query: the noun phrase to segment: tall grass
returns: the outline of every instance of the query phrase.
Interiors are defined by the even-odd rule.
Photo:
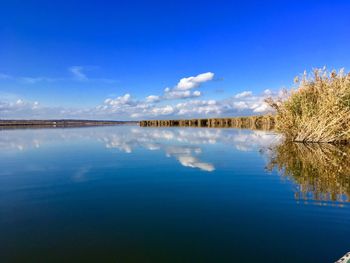
[[[297,88],[291,91],[288,95],[286,99],[274,99],[270,98],[265,101],[276,110],[276,129],[284,134],[287,140],[299,142],[316,142],[339,143],[350,143],[350,73],[344,73],[344,70],[328,72],[326,69],[315,69],[311,75],[304,74],[301,78],[296,78]]]

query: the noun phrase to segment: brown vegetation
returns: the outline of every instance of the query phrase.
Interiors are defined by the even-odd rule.
[[[148,120],[140,121],[140,126],[145,127],[190,127],[213,128],[236,128],[257,129],[272,130],[275,124],[275,120],[274,116],[270,115],[266,115],[264,116],[250,116],[244,117],[222,118],[193,119],[169,120]]]
[[[299,142],[316,142],[339,143],[350,143],[350,74],[345,74],[342,70],[338,72],[334,71],[328,72],[324,69],[316,69],[309,78],[305,73],[301,80],[295,79],[298,85],[297,89],[292,91],[286,99],[279,99],[275,100],[270,98],[265,101],[276,110],[276,129],[284,134],[287,140]]]

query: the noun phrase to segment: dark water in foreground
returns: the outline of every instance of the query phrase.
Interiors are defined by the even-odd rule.
[[[270,132],[229,129],[155,128],[142,128],[131,126],[65,129],[19,130],[0,131],[0,262],[222,262],[334,262],[350,250],[350,208],[348,200],[350,177],[348,168],[349,155],[330,149],[301,148],[292,146],[276,148],[279,137]]]

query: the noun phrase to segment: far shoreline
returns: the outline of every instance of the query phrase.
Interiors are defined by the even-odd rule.
[[[0,122],[0,129],[7,129],[38,128],[63,128],[84,127],[107,126],[115,126],[119,125],[138,124],[138,121],[122,121],[100,120],[90,120],[68,119],[64,119],[34,120],[24,120],[2,119]]]

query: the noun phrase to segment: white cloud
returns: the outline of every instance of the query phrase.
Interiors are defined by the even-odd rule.
[[[202,84],[213,79],[214,73],[209,72],[181,79],[175,87],[165,89],[163,95],[149,95],[143,100],[135,100],[129,93],[115,98],[108,98],[101,104],[91,108],[83,109],[75,109],[44,107],[37,105],[33,109],[28,106],[32,103],[28,101],[21,106],[15,103],[1,102],[1,115],[7,118],[29,118],[33,117],[38,118],[103,118],[111,119],[120,118],[126,119],[131,118],[152,117],[174,115],[183,115],[187,112],[192,112],[190,109],[186,109],[186,107],[191,107],[191,104],[177,105],[162,105],[165,101],[183,99],[197,98],[202,95],[200,91],[190,89],[198,88]],[[105,80],[107,79],[96,79],[88,78],[84,71],[87,68],[80,66],[73,66],[68,69],[73,75],[74,78],[81,81]],[[16,77],[15,80],[29,84],[33,84],[44,81],[48,82],[65,79],[56,79],[45,77]],[[192,102],[192,104],[197,104],[200,108],[194,109],[193,113],[219,113],[218,108],[212,110],[213,106],[209,106],[210,102]],[[0,78],[9,78],[9,75],[1,74]]]
[[[146,98],[146,102],[152,103],[160,101],[160,96],[155,95],[151,95],[147,97]]]
[[[188,90],[178,90],[166,88],[164,92],[164,96],[161,98],[168,100],[183,99],[199,97],[202,94],[198,91],[196,91],[192,92]]]
[[[193,94],[193,96],[198,97],[202,94],[201,93],[200,91],[194,91]]]
[[[262,103],[260,104],[255,104],[254,107],[250,108],[254,111],[252,112],[258,113],[262,113],[267,112],[270,108],[266,103]]]
[[[163,100],[169,100],[186,99],[199,97],[201,96],[201,92],[197,90],[193,91],[190,90],[198,87],[199,89],[200,85],[213,79],[214,77],[214,73],[210,72],[206,72],[208,73],[203,73],[196,76],[186,77],[187,78],[182,78],[175,87],[171,88],[168,87],[164,89],[164,94],[161,96],[154,96],[158,99],[151,102],[159,102]],[[152,97],[155,95],[151,95],[146,98]]]
[[[251,91],[245,91],[235,94],[231,97],[218,100],[208,100],[198,99],[201,95],[200,90],[191,90],[200,87],[201,84],[214,79],[214,73],[208,72],[191,77],[182,78],[175,87],[165,89],[163,95],[150,95],[141,100],[136,99],[128,93],[112,98],[108,98],[98,106],[83,109],[55,108],[42,106],[36,102],[30,102],[19,100],[12,98],[12,103],[0,101],[0,113],[3,118],[16,117],[22,117],[63,118],[81,118],[104,119],[120,119],[125,120],[130,119],[165,118],[211,117],[263,114],[271,110],[264,100],[268,97],[286,96],[284,92],[275,92],[267,89],[260,94],[255,94]],[[88,79],[83,72],[83,67],[78,66],[70,68],[72,73],[79,79]],[[169,100],[188,99],[184,101],[174,103]],[[44,78],[27,79],[30,81],[43,80]]]
[[[130,94],[126,94],[118,97],[114,99],[106,99],[104,102],[105,104],[110,105],[114,107],[116,107],[126,105],[133,105],[135,103],[132,99]]]
[[[1,101],[0,102],[0,116],[6,118],[7,116],[16,118],[17,117],[25,117],[30,118],[34,115],[36,115],[36,112],[40,109],[40,105],[37,101],[33,102],[25,101],[21,99],[18,99],[13,102]]]
[[[201,115],[206,116],[209,114],[213,114],[218,115],[222,113],[222,109],[221,105],[216,102],[218,101],[212,100],[193,100],[186,102],[182,103],[178,103],[176,106],[178,116],[179,115],[187,115],[191,116],[196,115]]]
[[[194,99],[174,104],[168,103],[164,105],[161,102],[155,103],[160,99],[154,95],[149,96],[144,100],[136,100],[129,93],[113,98],[108,98],[101,104],[95,107],[83,109],[55,108],[42,106],[37,102],[29,102],[21,99],[17,99],[12,102],[0,101],[0,115],[5,118],[9,118],[14,117],[18,118],[25,117],[30,118],[34,117],[51,118],[82,118],[105,119],[121,119],[166,118],[211,117],[262,114],[271,111],[271,110],[264,100],[269,96],[263,94],[259,95],[253,95],[237,99],[237,96],[220,100],[204,100]]]
[[[77,80],[81,81],[85,81],[88,80],[88,79],[85,73],[83,72],[84,68],[85,67],[79,66],[73,66],[69,68],[69,70]]]
[[[175,89],[178,90],[187,90],[199,87],[202,83],[212,80],[214,77],[214,73],[210,72],[206,72],[208,73],[203,73],[193,77],[194,76],[190,77],[182,78],[176,86]]]
[[[253,92],[249,91],[245,91],[237,94],[230,99],[228,99],[228,103],[232,108],[237,110],[240,111],[244,111],[249,114],[249,113],[258,114],[271,112],[272,110],[267,104],[265,101],[266,98],[271,97],[278,97],[280,96],[279,92],[274,92],[268,89],[267,89],[262,92],[262,94],[254,95]]]
[[[233,108],[234,108],[241,111],[242,110],[244,110],[249,109],[249,105],[244,101],[236,101],[238,102],[233,102]]]
[[[250,91],[244,91],[240,93],[239,93],[234,96],[236,99],[244,98],[252,96],[252,92]]]
[[[272,91],[269,89],[265,89],[263,93],[264,95],[268,96],[272,96],[273,95],[273,91]]]
[[[164,115],[168,115],[174,113],[174,108],[172,106],[168,105],[167,105],[163,107],[154,107],[150,112],[155,116]]]

